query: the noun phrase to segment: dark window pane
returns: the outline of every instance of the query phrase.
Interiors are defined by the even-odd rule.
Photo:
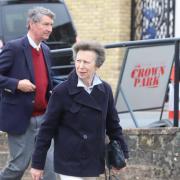
[[[73,42],[74,44],[75,38],[75,31],[74,31],[70,17],[64,5],[65,4],[55,3],[51,4],[43,3],[43,7],[46,7],[52,10],[56,15],[56,16],[53,27],[53,31],[48,41],[49,42],[55,42],[53,46],[57,45],[58,43],[58,47],[55,47],[52,49],[57,48],[66,47],[72,45]],[[5,40],[6,41],[20,37],[23,35],[25,35],[27,31],[26,26],[26,20],[28,9],[32,8],[32,4],[11,4],[13,5],[9,5],[3,6],[3,28]],[[36,4],[36,6],[42,6],[42,4]]]

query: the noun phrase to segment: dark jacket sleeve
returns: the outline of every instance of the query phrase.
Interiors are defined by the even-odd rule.
[[[106,132],[110,140],[117,140],[119,143],[124,153],[125,158],[127,158],[129,157],[128,152],[128,148],[127,144],[123,135],[122,128],[120,125],[120,122],[117,111],[115,107],[114,100],[111,88],[108,85],[109,91],[108,89],[109,95],[108,93],[109,98],[107,114],[106,125]]]
[[[50,98],[46,112],[44,117],[45,119],[44,123],[41,125],[36,141],[35,149],[32,158],[32,168],[39,169],[44,169],[45,162],[46,158],[47,152],[50,146],[52,138],[53,138],[58,127],[59,119],[59,118],[61,114],[63,105],[62,98],[60,97],[59,96],[57,92],[56,93],[57,88],[55,88]]]
[[[12,46],[12,43],[7,43],[7,44],[3,49],[3,50],[0,55],[0,89],[8,90],[13,93],[16,90],[17,86],[19,80],[15,78],[7,76],[6,75],[10,69],[13,65],[15,57],[15,50],[16,48]]]

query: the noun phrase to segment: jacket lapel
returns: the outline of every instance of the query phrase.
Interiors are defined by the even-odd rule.
[[[101,84],[94,86],[92,92],[91,91],[91,96],[96,102],[96,103],[100,105],[101,107],[102,109],[102,107],[105,103],[105,100],[107,95],[106,95],[104,86],[103,81]]]
[[[51,68],[49,56],[48,52],[45,48],[42,42],[42,49],[44,57],[44,59],[47,69],[49,83],[49,85],[50,83],[52,88],[52,84],[51,77],[52,79],[51,74]]]
[[[104,98],[105,98],[105,94],[97,88],[94,87],[92,92],[93,93],[89,94],[81,87],[77,87],[77,83],[78,79],[76,74],[75,71],[70,75],[70,78],[68,79],[69,83],[69,87],[68,88],[69,94],[73,96],[73,100],[78,103],[82,105],[87,106],[94,109],[101,111],[102,111],[102,107]]]
[[[100,106],[94,98],[90,95],[82,88],[81,93],[74,95],[74,101],[85,106],[87,106],[94,109],[101,111],[102,111],[102,110]]]
[[[32,55],[30,45],[27,37],[26,36],[23,40],[23,46],[24,44],[23,50],[26,58],[25,58],[27,63],[30,74],[32,78],[32,80],[31,78],[32,82],[35,82],[34,77],[34,73],[33,66],[32,62],[33,64],[32,59]]]
[[[35,82],[34,71],[33,66],[33,62],[31,48],[27,37],[26,36],[23,40],[23,44],[24,46],[23,48],[24,52],[26,59],[25,57],[28,67],[29,71],[31,75],[32,79],[31,79],[33,83]],[[49,55],[47,53],[47,51],[46,51],[44,46],[42,42],[42,49],[43,53],[46,66],[47,67],[48,79],[51,85],[52,88],[51,74],[50,76],[51,69],[49,68],[51,68],[49,62],[50,60],[48,59]]]

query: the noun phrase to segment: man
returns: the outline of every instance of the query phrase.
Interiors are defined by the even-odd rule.
[[[36,8],[29,10],[27,21],[28,32],[26,36],[8,43],[4,47],[0,55],[0,88],[1,92],[0,109],[0,130],[6,132],[7,132],[10,157],[7,167],[0,173],[0,180],[20,180],[22,177],[29,164],[34,146],[35,137],[39,127],[43,120],[43,115],[45,111],[52,87],[50,67],[50,53],[49,49],[42,41],[48,39],[50,34],[52,31],[53,20],[55,16],[54,13],[49,10],[42,7],[36,7]],[[54,180],[55,176],[53,169],[52,157],[50,155],[46,160],[46,164],[44,176],[44,180]]]

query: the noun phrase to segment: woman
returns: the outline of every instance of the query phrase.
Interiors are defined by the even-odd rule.
[[[38,136],[35,151],[33,155],[31,173],[34,180],[39,180],[42,175],[47,151],[50,145],[51,139],[54,138],[54,167],[56,173],[60,174],[61,180],[93,180],[105,171],[105,135],[107,134],[111,140],[117,140],[120,144],[124,152],[125,158],[128,158],[128,150],[122,133],[122,129],[119,124],[119,120],[117,112],[115,108],[111,87],[99,78],[96,72],[101,66],[105,60],[105,50],[98,42],[78,42],[73,47],[73,55],[75,62],[75,70],[71,73],[66,81],[55,88],[50,99],[45,116],[45,121],[42,125]]]

